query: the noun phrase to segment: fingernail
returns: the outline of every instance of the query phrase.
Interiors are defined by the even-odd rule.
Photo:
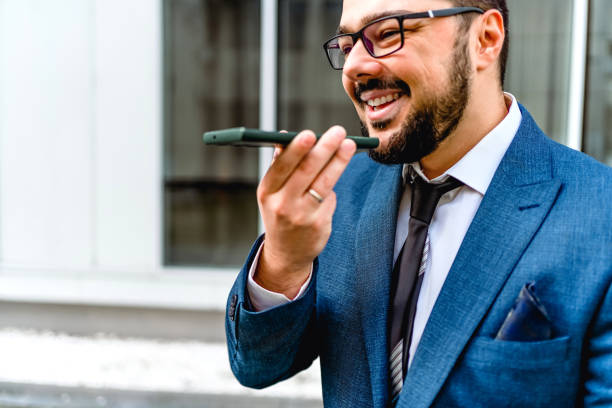
[[[343,136],[341,137],[346,137],[346,131],[342,126],[336,125],[332,127],[333,131],[337,134]]]
[[[316,138],[313,133],[309,131],[309,132],[302,133],[300,136],[300,142],[305,145],[309,145],[313,143],[313,142]]]
[[[343,152],[348,152],[346,153],[353,152],[356,150],[356,145],[354,141],[350,139],[345,139],[342,143],[340,147]]]

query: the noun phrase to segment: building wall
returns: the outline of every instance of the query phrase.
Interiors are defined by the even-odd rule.
[[[224,293],[231,283],[231,274],[210,270],[205,275],[189,270],[173,270],[162,266],[162,52],[162,7],[160,2],[144,0],[125,2],[113,0],[64,0],[53,2],[41,0],[0,0],[0,296],[3,300],[154,306],[189,308],[223,308]]]
[[[159,265],[160,205],[159,187],[161,136],[161,41],[160,8],[155,2],[143,0],[125,3],[118,1],[68,0],[49,2],[39,0],[0,1],[2,9],[0,27],[1,50],[0,161],[0,254],[3,265],[87,270],[93,268],[151,269]]]

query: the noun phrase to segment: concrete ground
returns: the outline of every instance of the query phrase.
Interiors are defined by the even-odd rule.
[[[34,408],[66,407],[93,408],[102,407],[125,408],[192,408],[232,408],[236,407],[263,408],[322,408],[318,361],[308,370],[288,380],[263,390],[254,390],[243,387],[235,380],[230,370],[225,344],[194,341],[158,340],[114,337],[109,335],[79,336],[54,332],[5,328],[0,330],[0,407],[7,408],[29,407]]]
[[[0,408],[101,408],[105,407],[120,408],[241,408],[245,407],[254,408],[322,408],[321,400],[275,397],[255,397],[242,395],[190,393],[149,392],[85,388],[79,387],[66,387],[26,384],[0,383]]]

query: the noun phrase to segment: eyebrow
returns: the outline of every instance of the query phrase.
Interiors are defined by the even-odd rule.
[[[412,11],[402,10],[391,10],[389,11],[379,12],[366,15],[360,21],[360,27],[362,27],[373,21],[377,19],[394,15],[400,15],[413,13]],[[345,34],[350,32],[346,26],[341,25],[336,29],[336,34]]]

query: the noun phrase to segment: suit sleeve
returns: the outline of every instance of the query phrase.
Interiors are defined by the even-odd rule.
[[[247,260],[231,289],[227,303],[225,325],[230,364],[234,374],[242,385],[254,388],[263,388],[285,379],[310,366],[318,353],[316,329],[315,296],[316,274],[318,263],[315,259],[312,277],[309,285],[302,297],[292,302],[259,312],[255,312],[249,301],[247,288],[248,272],[263,239],[262,235],[255,243]]]
[[[584,407],[608,407],[612,406],[612,288],[609,283],[606,295],[597,316],[592,329],[592,335],[588,341],[586,355],[587,359],[587,375],[585,383],[585,391]]]

